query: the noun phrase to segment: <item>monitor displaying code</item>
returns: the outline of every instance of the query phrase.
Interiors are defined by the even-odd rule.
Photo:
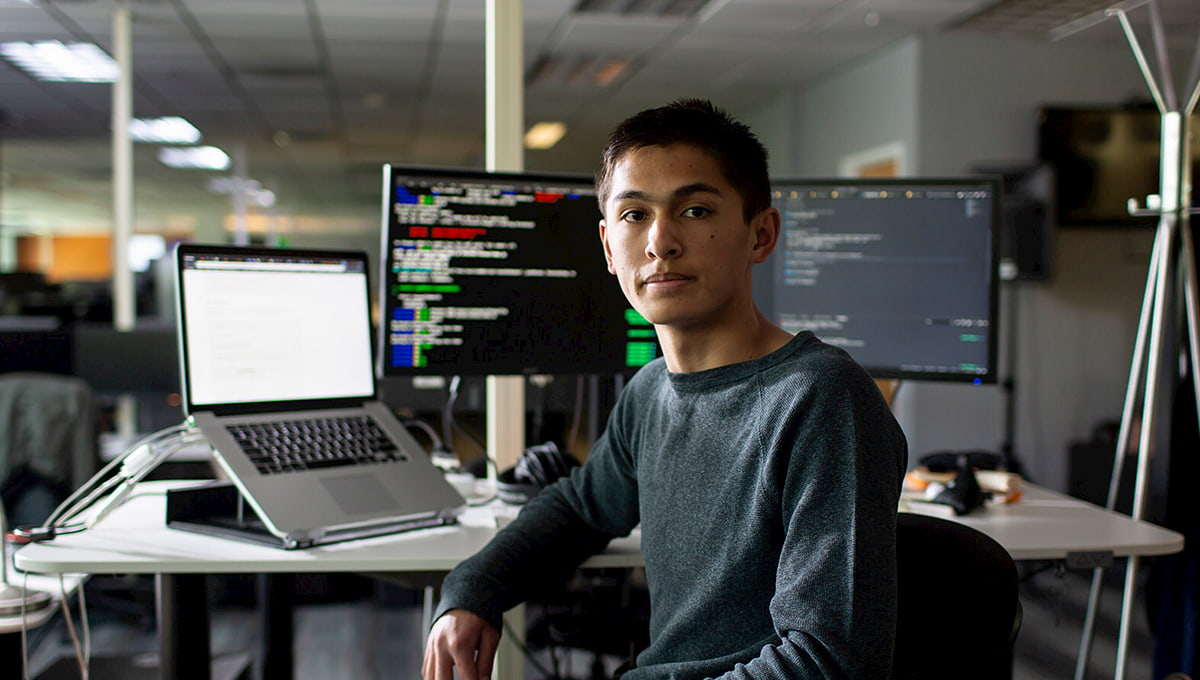
[[[876,377],[992,383],[996,381],[999,181],[987,178],[935,179],[773,180],[773,203],[782,215],[780,242],[755,286],[766,286],[759,299],[774,321],[790,331],[810,330],[825,341],[843,348]]]
[[[420,168],[388,165],[384,170],[380,366],[382,376],[421,375],[617,374],[632,371],[659,355],[653,327],[627,304],[615,276],[608,273],[598,230],[600,215],[591,175],[496,173],[472,169]]]

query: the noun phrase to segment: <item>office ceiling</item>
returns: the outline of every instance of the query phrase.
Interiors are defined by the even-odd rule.
[[[134,116],[184,116],[202,131],[205,142],[244,158],[247,174],[277,193],[276,215],[369,216],[377,213],[382,162],[483,166],[485,149],[485,0],[65,0],[0,0],[0,41],[92,41],[111,54],[114,9],[126,5],[133,13]],[[592,168],[607,129],[629,113],[682,96],[706,96],[737,113],[916,33],[946,31],[1003,31],[1015,39],[1046,40],[1045,29],[1112,4],[1102,0],[591,0],[524,0],[525,119],[565,121],[570,132],[553,150],[526,152],[527,169],[584,170]],[[85,224],[105,227],[111,199],[110,84],[39,82],[0,58],[0,225],[18,230]],[[157,230],[188,229],[198,212],[226,213],[230,200],[207,190],[213,172],[171,169],[158,163],[150,146],[135,148],[137,225]],[[1163,0],[1158,4],[1171,44],[1192,52],[1200,22],[1200,4],[1194,0]],[[1115,19],[1069,38],[1106,42],[1128,49]],[[626,62],[626,69],[607,84],[597,84],[594,76],[613,60]],[[1149,45],[1145,6],[1128,10]]]

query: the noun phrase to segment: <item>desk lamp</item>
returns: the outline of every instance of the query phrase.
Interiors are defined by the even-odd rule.
[[[9,559],[7,552],[7,525],[2,502],[0,502],[0,617],[17,616],[47,607],[50,603],[50,594],[39,591],[32,591],[14,584],[10,584],[8,579]]]

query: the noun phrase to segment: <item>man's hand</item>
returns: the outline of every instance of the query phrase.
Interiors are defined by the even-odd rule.
[[[453,668],[457,667],[460,680],[486,680],[490,678],[501,633],[481,617],[462,609],[454,609],[447,612],[436,621],[432,627],[426,647],[422,670],[424,680],[453,680]]]

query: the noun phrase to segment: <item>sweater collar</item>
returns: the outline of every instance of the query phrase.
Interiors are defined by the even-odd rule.
[[[801,331],[780,348],[762,357],[743,362],[736,363],[696,372],[682,373],[666,372],[672,388],[680,392],[700,392],[720,387],[732,383],[743,381],[788,359],[808,343],[817,339],[810,331]]]

